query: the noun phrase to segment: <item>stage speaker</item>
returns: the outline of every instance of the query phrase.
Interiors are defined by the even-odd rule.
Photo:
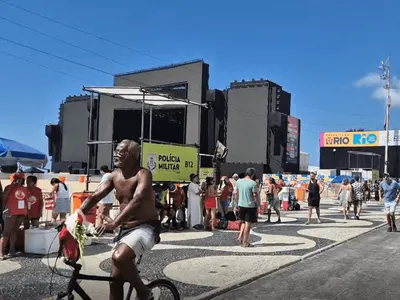
[[[48,140],[48,154],[49,156],[53,156],[54,148],[54,144],[53,144],[51,139],[49,137]]]
[[[50,124],[49,124],[45,126],[45,135],[54,142],[57,142],[61,140],[61,132],[60,125]]]
[[[269,126],[272,130],[276,130],[281,128],[282,122],[282,114],[277,112],[271,112],[269,115]]]

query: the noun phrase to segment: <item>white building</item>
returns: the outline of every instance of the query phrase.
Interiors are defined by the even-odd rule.
[[[309,154],[304,152],[300,152],[300,161],[299,168],[300,172],[307,172],[309,168]]]

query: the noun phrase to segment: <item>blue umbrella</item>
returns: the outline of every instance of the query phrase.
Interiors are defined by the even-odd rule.
[[[344,179],[348,179],[349,181],[353,178],[351,176],[347,175],[339,175],[341,176],[336,176],[331,182],[331,184],[336,183],[342,183]]]
[[[16,141],[0,137],[0,166],[10,166],[17,165],[18,163],[22,164],[26,166],[39,166],[47,164],[47,156],[43,153],[38,150],[26,145]]]
[[[8,151],[8,147],[3,143],[1,139],[0,140],[0,157],[2,157],[6,156]]]

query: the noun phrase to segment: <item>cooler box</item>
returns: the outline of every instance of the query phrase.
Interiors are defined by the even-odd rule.
[[[43,229],[35,228],[31,229],[25,230],[25,252],[33,254],[40,254],[44,255],[50,253],[54,253],[58,252],[59,248],[59,243],[58,232],[55,228],[47,229]]]
[[[73,193],[71,196],[71,212],[73,213],[80,207],[82,203],[91,193]],[[95,225],[97,210],[97,206],[94,206],[89,212],[86,216],[86,220],[94,225]]]

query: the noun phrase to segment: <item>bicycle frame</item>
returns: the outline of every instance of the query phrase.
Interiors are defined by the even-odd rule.
[[[92,300],[86,292],[82,288],[77,281],[80,280],[98,281],[113,282],[121,280],[110,276],[100,276],[92,275],[80,274],[81,268],[82,270],[82,265],[78,264],[75,262],[65,258],[64,263],[73,268],[73,273],[69,282],[67,291],[59,293],[58,292],[57,299],[61,299],[68,296],[68,300],[74,299],[73,293],[74,291],[84,300]],[[127,295],[126,300],[129,300],[133,291],[133,287],[134,286],[130,285]],[[140,263],[143,255],[140,255],[136,263],[137,267]],[[155,244],[158,244],[160,241],[159,235],[156,238]],[[64,225],[62,223],[58,228],[59,232]],[[61,247],[59,251],[59,257],[61,254]],[[125,283],[126,281],[122,282]]]
[[[75,292],[84,300],[93,300],[83,289],[79,284],[78,281],[79,280],[97,281],[110,282],[119,281],[119,279],[109,276],[101,276],[81,274],[80,273],[82,266],[73,262],[69,261],[65,261],[65,263],[74,268],[73,273],[69,282],[67,290],[68,291],[57,294],[57,299],[61,299],[65,297],[70,297]],[[129,300],[131,296],[133,289],[130,285],[126,299]]]

